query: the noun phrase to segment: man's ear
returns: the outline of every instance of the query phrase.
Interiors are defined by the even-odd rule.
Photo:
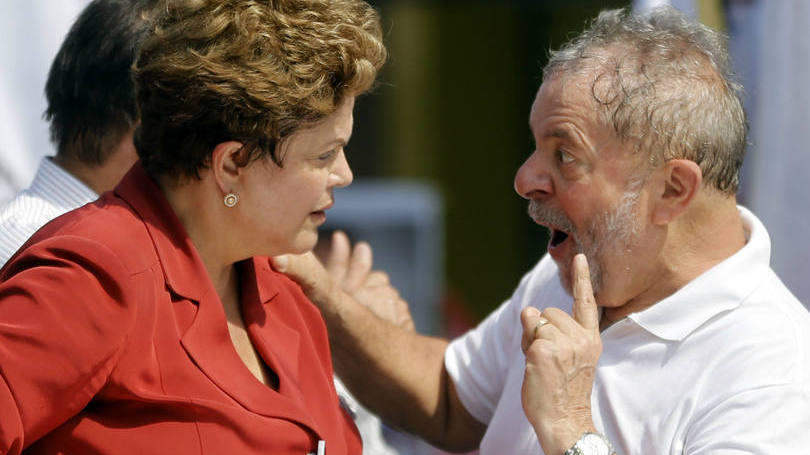
[[[238,190],[235,183],[239,176],[243,168],[237,165],[240,157],[243,152],[243,143],[235,141],[228,141],[217,144],[211,155],[210,168],[216,183],[222,193],[227,194]]]
[[[702,172],[698,164],[693,161],[684,159],[674,159],[668,161],[659,169],[661,181],[652,214],[652,220],[654,224],[663,225],[670,223],[686,211],[690,207],[702,184]]]

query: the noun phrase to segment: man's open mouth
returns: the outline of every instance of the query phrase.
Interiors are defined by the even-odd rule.
[[[550,246],[553,247],[559,246],[561,244],[569,237],[569,234],[563,231],[551,228],[551,233]]]

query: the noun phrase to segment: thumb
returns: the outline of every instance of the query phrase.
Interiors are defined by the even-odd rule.
[[[540,310],[531,306],[529,306],[522,310],[520,315],[521,321],[524,331],[533,330],[535,325],[540,321],[538,320],[542,317]]]
[[[294,281],[299,284],[306,294],[313,300],[328,292],[333,283],[331,278],[323,266],[311,251],[304,254],[298,255],[282,255],[271,258],[271,263],[274,269],[285,274]]]
[[[282,255],[270,258],[270,262],[273,269],[279,272],[285,272],[289,264],[289,255]]]
[[[574,300],[573,305],[573,317],[580,325],[586,328],[598,330],[599,324],[599,312],[596,304],[591,282],[589,267],[585,255],[580,253],[573,258],[572,276],[573,288],[572,292]]]

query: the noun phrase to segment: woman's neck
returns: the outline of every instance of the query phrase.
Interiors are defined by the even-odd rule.
[[[216,197],[209,194],[202,179],[178,184],[162,181],[159,183],[170,205],[183,226],[187,234],[198,253],[216,291],[222,301],[230,301],[237,291],[238,279],[234,265],[239,258],[233,254],[237,248],[228,241],[233,239],[228,234],[227,223],[223,222],[225,217],[220,208]]]

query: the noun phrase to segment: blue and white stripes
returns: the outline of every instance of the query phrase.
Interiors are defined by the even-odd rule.
[[[18,193],[13,200],[0,210],[0,266],[4,265],[8,260],[25,241],[46,223],[62,214],[79,207],[98,198],[98,194],[46,157],[41,160],[36,174],[30,187]]]

